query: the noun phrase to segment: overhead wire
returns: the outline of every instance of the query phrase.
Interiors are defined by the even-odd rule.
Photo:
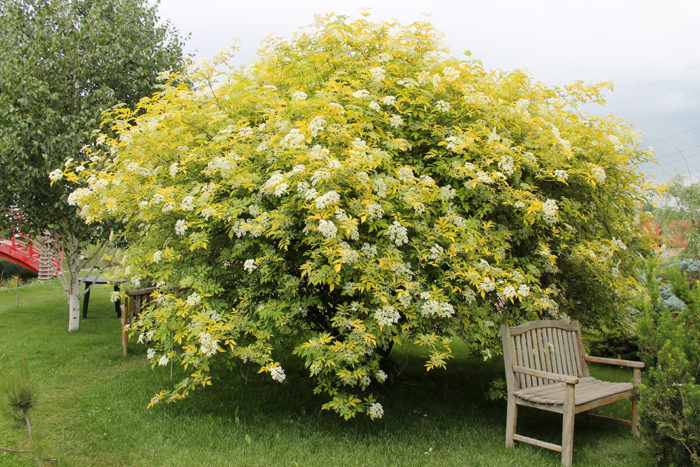
[[[650,145],[655,144],[655,143],[669,139],[679,135],[687,133],[695,130],[700,129],[700,125],[694,127],[666,136],[647,143],[645,144]]]

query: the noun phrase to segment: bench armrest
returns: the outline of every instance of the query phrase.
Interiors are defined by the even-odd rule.
[[[609,358],[598,357],[586,355],[584,358],[587,362],[606,364],[623,366],[633,368],[638,368],[640,369],[645,367],[644,362],[625,360],[621,359]]]
[[[576,384],[579,382],[579,378],[575,376],[553,373],[532,369],[514,365],[513,368],[513,372],[526,374],[532,376],[556,381],[561,382],[568,384]]]

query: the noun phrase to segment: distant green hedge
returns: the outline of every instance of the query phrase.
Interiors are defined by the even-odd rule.
[[[24,280],[32,278],[36,276],[36,273],[26,268],[20,266],[6,259],[0,258],[0,280],[5,280],[12,277],[17,276]]]

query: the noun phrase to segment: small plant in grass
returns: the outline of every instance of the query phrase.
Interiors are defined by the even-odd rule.
[[[45,459],[41,459],[38,454],[29,414],[30,410],[34,408],[37,398],[37,390],[36,385],[29,377],[26,360],[23,360],[23,364],[21,374],[11,373],[1,388],[2,394],[4,401],[4,412],[20,426],[24,426],[27,432],[29,449],[14,449],[0,446],[0,450],[16,453],[27,453],[31,454],[38,465],[41,465]]]
[[[650,366],[641,389],[640,416],[643,437],[645,444],[659,463],[683,465],[691,463],[700,466],[700,287],[697,282],[690,284],[687,279],[687,273],[676,266],[668,267],[661,278],[653,258],[647,266],[646,277],[648,296],[642,307],[642,315],[639,321],[639,338],[645,361]]]
[[[522,72],[490,72],[468,55],[460,60],[447,54],[439,33],[420,21],[407,26],[329,16],[292,41],[271,40],[251,66],[224,74],[211,62],[189,72],[188,79],[164,83],[163,90],[132,109],[118,108],[110,115],[100,145],[87,148],[91,162],[77,174],[88,182],[69,197],[89,222],[118,217],[129,245],[123,264],[124,275],[135,285],[150,281],[160,285],[152,306],[142,314],[135,331],[153,365],[181,364],[190,375],[154,398],[152,403],[182,399],[194,389],[211,384],[214,359],[253,364],[274,381],[283,382],[287,376],[281,365],[289,340],[328,402],[323,406],[348,419],[361,412],[375,420],[385,413],[376,396],[387,375],[382,359],[394,344],[415,343],[427,350],[426,370],[444,367],[452,356],[453,339],[465,340],[471,351],[487,359],[501,351],[499,321],[571,317],[591,324],[613,316],[638,289],[634,274],[646,241],[639,228],[639,210],[647,193],[636,165],[649,157],[632,130],[617,120],[584,115],[576,109],[587,102],[602,102],[603,84],[548,88]]]

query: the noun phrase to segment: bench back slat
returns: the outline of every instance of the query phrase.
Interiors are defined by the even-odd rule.
[[[552,380],[521,374],[513,374],[511,366],[516,365],[542,371],[579,377],[588,376],[588,369],[583,357],[584,353],[579,322],[567,323],[549,320],[530,322],[520,326],[511,327],[505,324],[502,326],[504,350],[506,365],[507,382],[509,386],[509,393],[521,389],[553,383]]]

